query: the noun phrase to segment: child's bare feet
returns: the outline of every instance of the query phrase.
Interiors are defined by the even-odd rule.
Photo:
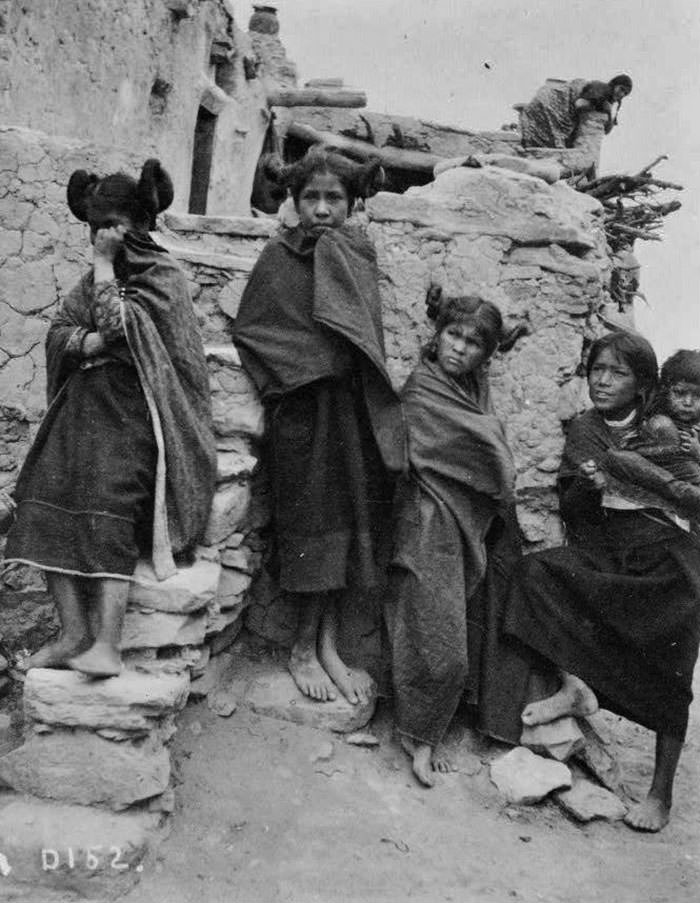
[[[60,639],[41,648],[27,659],[23,666],[22,670],[28,670],[32,668],[69,668],[68,660],[79,654],[89,647],[92,640],[88,637],[84,637],[77,641],[69,637],[61,637]]]
[[[564,716],[574,716],[581,717],[592,714],[598,709],[598,702],[594,693],[583,681],[571,674],[565,673],[562,676],[562,686],[556,694],[543,700],[529,704],[524,710],[521,717],[524,724],[531,726],[548,723]]]
[[[433,770],[442,773],[448,773],[455,770],[452,762],[445,750],[436,747],[432,752],[431,761]]]
[[[366,704],[374,690],[374,681],[366,671],[348,667],[342,660],[333,646],[322,641],[319,645],[319,656],[322,666],[346,699],[352,704]]]
[[[644,801],[631,807],[624,819],[625,824],[637,831],[658,832],[668,824],[670,817],[670,804],[663,800],[650,794]]]
[[[404,750],[412,759],[412,769],[415,776],[422,785],[430,788],[434,786],[435,782],[432,766],[432,749],[429,744],[418,743],[404,735],[400,735],[400,741]]]
[[[71,658],[68,662],[70,668],[95,678],[105,678],[119,675],[122,667],[120,654],[112,645],[102,642],[95,642],[87,651]]]
[[[320,701],[334,701],[337,697],[336,686],[318,661],[316,650],[303,643],[295,643],[291,651],[288,666],[289,671],[301,693],[310,698]]]

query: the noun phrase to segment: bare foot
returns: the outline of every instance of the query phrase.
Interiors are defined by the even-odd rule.
[[[650,832],[658,832],[668,824],[670,817],[670,805],[656,797],[649,795],[644,801],[633,806],[624,818],[624,823],[635,830]]]
[[[352,704],[366,704],[374,691],[374,681],[366,671],[348,667],[339,656],[335,648],[326,643],[321,643],[319,647],[319,658],[322,666],[346,699]]]
[[[570,674],[563,674],[562,686],[556,694],[543,700],[529,704],[524,710],[521,716],[523,723],[529,726],[548,723],[564,716],[574,716],[581,717],[592,714],[598,709],[598,701],[592,690],[580,679]]]
[[[291,651],[288,664],[288,668],[300,692],[310,698],[320,701],[334,701],[337,696],[335,685],[318,660],[315,651],[295,643]]]
[[[435,780],[432,770],[432,748],[427,744],[417,743],[405,735],[401,735],[400,740],[402,746],[404,750],[412,759],[412,769],[415,776],[422,785],[430,788],[434,786]]]
[[[455,770],[451,760],[445,751],[442,749],[435,748],[432,753],[431,762],[433,770],[443,773],[448,773]]]
[[[23,665],[22,670],[28,670],[32,668],[69,668],[68,660],[79,654],[89,646],[92,641],[88,638],[82,638],[76,641],[68,637],[62,637],[55,642],[45,646],[29,657]]]
[[[122,665],[119,653],[112,645],[102,642],[96,642],[85,652],[72,658],[67,662],[70,668],[95,678],[105,678],[120,675]]]

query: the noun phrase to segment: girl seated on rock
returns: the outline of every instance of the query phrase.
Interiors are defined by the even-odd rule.
[[[356,199],[368,194],[379,166],[360,166],[324,148],[312,148],[302,160],[289,167],[267,167],[290,191],[300,223],[272,238],[263,250],[246,287],[234,327],[234,339],[243,364],[260,391],[267,413],[266,456],[272,486],[274,555],[279,586],[296,600],[299,622],[289,660],[290,672],[301,693],[320,701],[334,700],[339,692],[353,704],[368,702],[373,683],[365,671],[348,667],[338,654],[336,643],[340,614],[348,590],[371,587],[379,580],[378,557],[382,527],[388,519],[392,490],[390,474],[404,467],[405,441],[401,409],[385,369],[381,311],[374,249],[360,229],[345,223]]]
[[[152,555],[155,572],[162,579],[175,572],[173,553],[188,551],[204,530],[214,489],[216,460],[211,423],[208,372],[185,276],[169,255],[149,237],[157,213],[169,205],[173,196],[172,182],[157,160],[146,161],[138,182],[121,172],[101,178],[79,169],[70,177],[67,194],[70,211],[89,226],[94,262],[54,315],[46,340],[48,408],[15,486],[16,518],[7,541],[5,561],[29,564],[45,570],[49,590],[57,606],[62,632],[59,639],[31,656],[27,667],[70,667],[97,678],[119,674],[121,665],[119,646],[130,581],[140,554]]]
[[[530,668],[558,677],[558,692],[525,706],[521,719],[528,725],[547,723],[566,715],[587,715],[600,705],[656,732],[655,770],[647,799],[630,810],[625,822],[637,830],[658,831],[669,821],[674,778],[687,727],[692,678],[700,640],[700,541],[687,522],[700,517],[700,490],[631,451],[619,451],[630,430],[640,425],[657,385],[657,362],[650,344],[639,335],[617,331],[593,342],[587,365],[589,391],[594,408],[575,419],[568,432],[559,477],[560,510],[567,528],[569,545],[526,556],[517,570],[505,611],[504,634],[519,641],[510,650],[531,651]],[[660,501],[620,501],[618,495],[607,491],[608,473],[654,493]],[[524,679],[519,687],[513,684],[513,697],[518,700]]]
[[[429,313],[435,320],[435,334],[401,393],[409,432],[409,473],[399,484],[396,502],[395,548],[390,575],[391,596],[388,609],[397,728],[418,780],[427,787],[434,784],[433,770],[449,770],[449,765],[438,748],[463,696],[479,708],[479,727],[499,736],[498,706],[491,707],[489,696],[490,668],[495,665],[495,612],[504,592],[503,580],[519,556],[518,530],[514,515],[515,468],[502,425],[490,405],[487,365],[502,339],[502,317],[496,305],[476,297],[441,297],[429,294]]]

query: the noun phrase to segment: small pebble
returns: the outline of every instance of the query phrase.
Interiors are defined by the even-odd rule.
[[[312,757],[310,762],[323,761],[327,761],[333,756],[334,748],[333,744],[329,741],[323,743]]]
[[[346,743],[354,745],[369,747],[375,747],[380,745],[379,739],[374,735],[369,732],[358,731],[350,734],[345,737]]]

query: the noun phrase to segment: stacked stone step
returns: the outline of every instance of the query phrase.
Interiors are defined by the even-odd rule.
[[[251,575],[259,565],[260,543],[257,531],[266,518],[263,506],[251,504],[251,481],[258,459],[252,442],[263,432],[263,412],[252,385],[242,372],[237,354],[230,343],[207,348],[218,455],[217,488],[203,545],[197,549],[194,562],[160,583],[148,562],[139,561],[130,591],[122,638],[123,671],[119,677],[95,681],[72,671],[30,669],[24,683],[25,738],[23,744],[0,758],[0,784],[14,793],[0,793],[0,851],[12,859],[15,879],[60,888],[98,887],[109,893],[136,879],[166,813],[174,809],[169,743],[175,732],[175,717],[215,665],[218,657],[240,633]]]

